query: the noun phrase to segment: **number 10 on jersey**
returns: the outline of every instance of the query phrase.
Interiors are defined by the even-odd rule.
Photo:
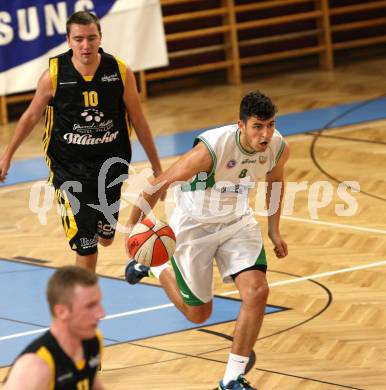
[[[83,93],[84,99],[84,103],[85,107],[94,107],[98,105],[98,95],[96,91],[84,91]]]

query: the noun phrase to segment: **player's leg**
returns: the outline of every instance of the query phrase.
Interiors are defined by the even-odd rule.
[[[201,323],[207,320],[211,314],[212,310],[213,286],[213,260],[215,252],[217,248],[217,240],[212,238],[217,229],[213,226],[206,226],[198,223],[189,216],[181,212],[175,211],[170,220],[170,225],[175,233],[176,237],[176,249],[174,255],[170,261],[172,265],[173,269],[169,268],[162,270],[159,279],[169,297],[176,306],[189,320],[195,323]],[[158,270],[152,267],[152,272],[157,274]]]
[[[208,281],[209,287],[204,289],[207,290],[206,297],[201,299],[195,294],[193,292],[194,287],[187,284],[183,278],[179,269],[175,257],[171,259],[174,270],[170,267],[165,268],[160,274],[159,279],[163,287],[169,298],[175,305],[185,316],[189,320],[194,323],[201,323],[206,321],[210,317],[212,310],[211,285],[211,281]],[[203,292],[204,287],[202,282],[199,289]]]
[[[105,188],[105,197],[104,202],[107,204],[104,208],[98,211],[97,229],[98,237],[98,243],[102,246],[106,247],[111,245],[114,240],[117,222],[118,222],[120,201],[121,195],[122,181],[114,186]],[[99,201],[100,204],[104,204],[103,203]]]
[[[99,236],[98,238],[98,242],[101,246],[106,247],[110,246],[113,243],[114,239],[115,238],[106,239]]]
[[[246,379],[244,375],[253,347],[256,341],[263,321],[266,303],[269,290],[265,275],[265,273],[259,270],[253,269],[242,272],[235,277],[235,283],[240,292],[242,302],[238,318],[237,319],[233,337],[232,349],[228,359],[226,370],[223,378],[218,387],[219,390],[236,389],[255,389]]]
[[[61,209],[62,224],[71,249],[76,252],[75,259],[76,264],[95,272],[97,260],[97,236],[96,232],[97,226],[97,215],[96,211],[88,206],[90,202],[90,196],[86,188],[83,187],[82,192],[74,193],[71,188],[64,191],[59,189],[54,190]]]
[[[78,253],[76,253],[76,257],[75,262],[78,266],[86,268],[91,271],[95,273],[96,268],[98,253],[96,249],[95,253],[94,253],[87,255],[82,255]]]
[[[125,277],[129,284],[133,285],[137,283],[145,277],[152,275],[156,276],[159,280],[169,298],[174,305],[185,315],[187,319],[194,323],[201,323],[207,320],[211,314],[212,310],[212,299],[210,298],[208,302],[203,302],[194,295],[184,281],[180,280],[180,284],[177,280],[175,272],[167,263],[157,267],[148,267],[136,262],[135,260],[130,260],[125,269]]]
[[[208,319],[211,314],[212,310],[212,300],[206,303],[201,303],[196,306],[193,306],[185,302],[180,292],[174,272],[169,266],[168,268],[164,270],[160,276],[160,281],[163,287],[169,298],[175,305],[185,316],[189,320],[194,323],[200,323],[204,322]]]
[[[170,299],[183,314],[191,321],[195,323],[202,323],[209,317],[212,311],[212,299],[213,257],[217,248],[215,243],[211,240],[211,232],[200,227],[200,224],[191,221],[189,217],[175,214],[171,217],[171,225],[176,235],[176,249],[171,261],[173,269],[167,264],[151,268],[151,273],[159,279],[166,292]],[[130,284],[136,284],[142,277],[149,276],[150,268],[132,261],[127,266],[125,271],[126,279]]]
[[[248,224],[242,227],[228,240],[220,246],[216,254],[216,258],[220,271],[225,281],[233,279],[239,291],[242,302],[234,333],[234,339],[223,379],[219,384],[219,389],[234,389],[238,388],[253,389],[243,376],[251,353],[261,327],[264,316],[265,308],[269,290],[265,274],[266,270],[266,260],[260,230],[255,223]],[[237,252],[233,249],[237,247]]]
[[[239,291],[242,302],[239,315],[237,319],[234,334],[234,340],[232,346],[232,353],[244,356],[249,357],[255,343],[263,321],[266,304],[269,292],[269,289],[265,273],[260,270],[252,269],[238,274],[235,278],[235,283]]]

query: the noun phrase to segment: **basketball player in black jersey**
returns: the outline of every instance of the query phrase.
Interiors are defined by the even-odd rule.
[[[74,390],[85,389],[100,390],[104,388],[98,375],[98,368],[101,362],[102,344],[102,337],[97,328],[98,321],[104,316],[104,311],[101,305],[101,292],[96,275],[83,268],[75,266],[66,266],[56,271],[50,278],[47,288],[47,298],[53,319],[49,330],[26,347],[16,360],[10,371],[3,390]]]
[[[141,108],[133,72],[120,59],[106,53],[101,48],[101,30],[98,18],[89,12],[81,11],[71,15],[67,22],[67,40],[70,50],[50,60],[49,67],[41,76],[33,100],[18,122],[14,135],[0,162],[0,182],[4,181],[13,155],[19,146],[32,130],[46,109],[45,131],[43,144],[50,173],[49,181],[54,185],[57,198],[62,210],[62,223],[71,248],[76,252],[76,263],[89,269],[95,271],[97,260],[97,245],[108,246],[113,242],[120,201],[122,180],[116,180],[127,175],[131,154],[130,134],[133,127],[146,152],[156,177],[161,173],[161,167],[149,126]],[[115,185],[108,187],[113,181],[118,181]],[[114,205],[114,209],[102,205]]]

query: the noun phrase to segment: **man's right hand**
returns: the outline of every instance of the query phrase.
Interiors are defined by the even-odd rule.
[[[0,161],[0,182],[4,182],[8,173],[8,172],[10,165],[10,160],[7,158],[3,156]]]

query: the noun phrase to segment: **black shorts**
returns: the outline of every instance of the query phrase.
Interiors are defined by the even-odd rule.
[[[98,194],[98,185],[95,183],[88,184],[82,183],[77,183],[73,186],[68,182],[59,188],[55,188],[55,193],[61,209],[61,214],[62,222],[70,247],[80,255],[89,255],[97,252],[98,237],[109,239],[114,238],[116,225],[118,219],[122,182],[104,190],[105,194]],[[89,206],[94,205],[95,207]]]

